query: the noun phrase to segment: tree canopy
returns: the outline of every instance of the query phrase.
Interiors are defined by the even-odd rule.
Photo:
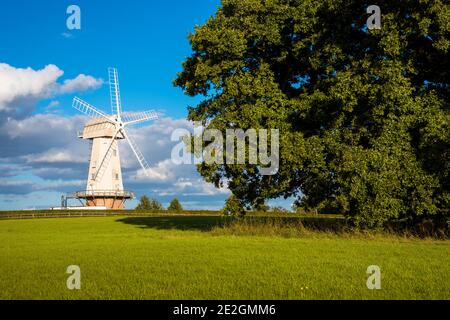
[[[164,208],[161,203],[157,200],[155,199],[151,199],[145,195],[143,195],[140,199],[139,203],[136,208],[136,210],[140,210],[159,211],[164,210]]]
[[[176,212],[180,212],[183,211],[183,208],[181,204],[177,198],[174,198],[171,202],[168,208],[168,211]]]
[[[242,204],[251,207],[272,198],[293,197],[304,207],[332,213],[343,213],[356,225],[370,227],[382,226],[388,220],[405,218],[414,220],[427,216],[448,216],[450,204],[449,187],[450,139],[449,116],[450,87],[450,4],[444,0],[398,1],[376,0],[382,14],[382,27],[378,30],[368,30],[366,26],[368,2],[354,0],[223,0],[216,14],[189,36],[193,52],[186,60],[175,82],[187,95],[204,97],[199,104],[189,108],[189,119],[203,122],[206,127],[222,130],[229,128],[274,128],[280,130],[280,169],[275,176],[262,176],[257,165],[198,164],[198,170],[204,178],[219,187],[226,183]]]

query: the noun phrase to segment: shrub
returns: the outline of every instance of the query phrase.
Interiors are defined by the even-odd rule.
[[[226,200],[224,208],[222,209],[222,213],[225,215],[245,215],[245,210],[243,206],[237,198],[233,195],[232,195]]]

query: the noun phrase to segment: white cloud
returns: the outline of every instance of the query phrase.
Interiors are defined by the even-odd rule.
[[[60,102],[56,100],[54,100],[50,102],[45,108],[45,109],[49,109],[54,108],[60,105]]]
[[[63,71],[54,65],[48,65],[44,68],[36,71],[30,68],[23,69],[21,68],[16,68],[4,63],[0,63],[0,83],[2,84],[0,87],[0,111],[7,108],[10,103],[20,98],[32,97],[36,98],[44,96],[50,93],[58,78],[63,75]]]
[[[39,181],[39,182],[28,180],[6,180],[0,179],[0,194],[6,194],[10,195],[15,194],[28,194],[37,191],[67,191],[73,188],[78,189],[85,183],[81,180],[50,180],[52,181],[47,180]]]
[[[147,185],[153,185],[153,192],[161,196],[177,195],[190,196],[203,196],[228,195],[229,191],[226,187],[218,189],[213,184],[205,182],[198,174],[194,165],[177,165],[173,163],[171,159],[165,159],[147,170],[148,176],[144,173],[143,169],[138,169],[135,173],[130,176],[129,181],[138,188]]]
[[[5,63],[0,63],[0,111],[10,110],[13,107],[17,107],[14,102],[26,100],[37,100],[50,97],[57,95],[75,92],[84,91],[91,89],[95,89],[102,85],[103,81],[87,75],[81,74],[73,79],[65,80],[63,84],[56,82],[65,73],[55,65],[50,64],[39,70],[35,70],[31,68],[17,68]]]
[[[78,180],[60,180],[44,181],[43,183],[35,184],[34,189],[35,190],[37,191],[42,190],[46,191],[49,190],[56,190],[70,188],[74,187],[77,188],[84,185],[85,181],[80,179]]]
[[[71,166],[61,167],[59,168],[51,165],[47,166],[42,165],[37,167],[32,170],[32,173],[40,178],[48,180],[61,179],[79,179],[83,178],[82,173],[86,172],[85,167],[80,170]],[[82,179],[83,183],[86,182]]]
[[[75,136],[77,126],[77,122],[81,122],[78,124],[81,128],[84,117],[66,117],[50,114],[39,114],[23,119],[24,120],[9,119],[4,125],[2,129],[7,135],[13,139],[20,138],[32,138],[45,136],[49,138],[57,134],[64,132],[65,136],[70,132]]]
[[[71,116],[65,117],[54,114],[39,114],[20,120],[10,119],[10,120],[0,124],[0,138],[2,141],[0,148],[0,162],[18,164],[34,168],[45,166],[74,167],[86,167],[89,150],[89,143],[78,138],[76,133],[83,128],[83,124],[87,119],[83,116]]]
[[[62,34],[61,32],[61,36],[63,36],[65,38],[69,39],[73,37],[73,34],[67,32],[63,32]]]
[[[88,158],[89,157],[83,156],[76,152],[73,152],[69,149],[58,149],[54,148],[39,154],[33,154],[25,156],[27,163],[45,163],[49,164],[56,163],[86,163]]]
[[[87,75],[81,74],[76,77],[77,78],[65,80],[63,84],[59,87],[59,92],[63,94],[84,91],[92,89],[97,89],[103,84],[103,80],[94,78],[94,77]]]
[[[170,180],[168,179],[172,179],[175,172],[173,169],[173,165],[171,160],[170,159],[166,159],[166,160],[160,162],[154,167],[152,167],[147,170],[147,174],[149,175],[149,181],[159,181],[164,182]],[[139,176],[144,176],[142,175],[142,171],[141,169],[138,173]]]

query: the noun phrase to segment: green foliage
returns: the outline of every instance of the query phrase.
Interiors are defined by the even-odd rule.
[[[165,210],[163,206],[159,201],[155,199],[151,199],[150,202],[150,207],[151,209],[149,210],[158,211]]]
[[[144,196],[141,196],[139,203],[136,208],[136,210],[150,210],[150,200],[146,195],[142,195]]]
[[[226,215],[245,215],[245,210],[243,206],[237,197],[232,194],[225,202],[225,205],[223,209],[222,208],[222,213]]]
[[[140,201],[137,207],[136,206],[136,210],[141,210],[156,211],[160,211],[164,210],[164,208],[160,202],[155,199],[150,199],[145,195],[140,198]]]
[[[253,210],[257,212],[268,212],[270,210],[270,206],[268,205],[265,202],[263,203],[258,204],[253,207]]]
[[[168,211],[175,212],[179,212],[183,211],[183,208],[181,204],[177,198],[174,198],[171,202],[168,208]]]
[[[275,176],[262,176],[257,165],[199,165],[198,170],[205,179],[219,187],[226,183],[242,204],[248,207],[272,198],[295,196],[305,209],[329,213],[343,213],[354,225],[373,228],[384,226],[390,220],[405,219],[412,223],[430,217],[448,217],[450,205],[449,183],[450,146],[450,3],[439,0],[408,1],[383,1],[379,3],[382,13],[382,29],[369,31],[365,28],[367,3],[355,0],[270,0],[223,0],[218,12],[202,26],[197,26],[189,38],[194,53],[183,64],[183,70],[173,82],[191,96],[203,96],[203,101],[189,110],[189,120],[202,121],[209,128],[224,130],[230,127],[280,129],[280,170]]]
[[[270,208],[270,211],[277,214],[283,214],[290,213],[290,211],[280,206],[275,206]]]
[[[317,210],[313,210],[309,211],[307,210],[303,207],[297,203],[294,203],[292,206],[293,212],[299,215],[303,215],[304,216],[309,215],[309,216],[313,215],[317,215],[318,214]]]

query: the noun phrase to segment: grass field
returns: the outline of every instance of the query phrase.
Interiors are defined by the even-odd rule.
[[[408,239],[397,237],[348,237],[318,232],[292,237],[268,235],[233,235],[217,226],[223,217],[108,217],[20,220],[0,220],[0,299],[269,299],[450,299],[450,241]],[[70,265],[80,265],[82,290],[71,291],[66,288],[66,268]],[[366,286],[368,265],[379,265],[382,270],[382,290],[368,290]]]

